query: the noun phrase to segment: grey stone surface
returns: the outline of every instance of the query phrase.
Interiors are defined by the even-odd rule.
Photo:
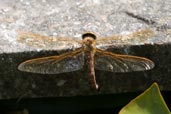
[[[170,17],[171,13],[171,1],[169,0],[161,1],[163,0],[119,0],[121,1],[113,0],[88,0],[84,1],[74,0],[41,0],[0,0],[0,99],[20,98],[27,97],[31,98],[40,97],[46,97],[67,96],[86,95],[103,94],[114,93],[133,92],[143,90],[155,81],[160,85],[161,90],[171,91],[171,51],[170,53],[171,45],[170,46],[171,39],[170,27],[171,19]],[[154,61],[156,66],[153,70],[141,72],[123,73],[125,74],[100,71],[96,71],[97,80],[102,90],[99,92],[93,90],[89,87],[88,80],[83,74],[83,70],[67,73],[55,75],[45,75],[21,72],[17,70],[19,63],[32,58],[60,54],[73,48],[73,45],[61,46],[63,45],[58,45],[54,48],[28,46],[24,43],[17,42],[17,38],[20,32],[30,32],[47,36],[65,37],[81,39],[81,34],[87,31],[95,32],[98,37],[113,36],[111,35],[126,34],[131,33],[143,29],[150,29],[156,34],[151,38],[143,42],[137,42],[135,45],[119,47],[112,47],[108,49],[109,51],[129,54],[147,57]],[[134,14],[156,22],[148,24],[142,21],[132,17],[126,14],[125,11],[131,12]]]

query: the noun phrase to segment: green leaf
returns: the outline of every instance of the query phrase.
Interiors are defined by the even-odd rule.
[[[119,113],[120,114],[171,114],[161,94],[158,86],[157,83],[153,83],[147,90],[140,95],[134,99],[124,107],[123,107]]]

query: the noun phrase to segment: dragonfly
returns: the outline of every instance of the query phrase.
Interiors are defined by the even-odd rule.
[[[43,48],[56,49],[53,47],[58,47],[58,45],[63,45],[67,47],[67,46],[72,45],[75,49],[71,50],[73,51],[68,52],[58,55],[43,57],[30,59],[23,62],[19,64],[18,69],[21,71],[36,73],[43,74],[56,74],[69,72],[76,71],[81,69],[85,69],[90,80],[89,81],[91,87],[97,90],[99,89],[99,86],[96,81],[95,70],[100,70],[112,72],[119,72],[123,73],[126,72],[141,71],[148,70],[152,69],[155,65],[153,61],[147,58],[137,56],[120,54],[114,53],[107,51],[104,50],[103,47],[114,45],[114,46],[129,45],[134,44],[137,42],[143,42],[148,39],[154,35],[154,32],[151,30],[140,30],[127,35],[121,35],[101,38],[97,38],[97,37],[94,33],[90,32],[89,32],[82,34],[82,40],[67,38],[62,37],[62,38],[53,37],[45,36],[37,34],[24,32],[20,34],[17,40],[30,46],[36,46],[43,49]]]

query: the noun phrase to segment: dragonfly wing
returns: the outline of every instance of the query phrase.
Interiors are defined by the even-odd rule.
[[[35,73],[48,74],[56,74],[65,72],[69,72],[81,69],[82,68],[84,63],[82,50],[83,49],[79,48],[74,51],[57,56],[51,56],[47,57],[39,58],[28,60],[22,63],[18,66],[18,69],[22,71]]]
[[[129,44],[136,45],[138,42],[138,44],[143,43],[149,39],[150,38],[154,36],[154,32],[150,30],[139,30],[141,31],[134,32],[130,34],[126,35],[117,36],[113,36],[104,38],[98,38],[100,39],[96,41],[97,45],[98,48],[102,48],[106,46],[113,46],[111,45],[115,46]]]
[[[17,41],[23,44],[25,44],[34,48],[39,49],[50,50],[48,49],[53,50],[58,50],[65,49],[76,48],[81,47],[80,42],[81,44],[80,40],[71,38],[59,37],[53,37],[45,36],[37,34],[26,32],[19,32],[18,34]]]
[[[100,70],[102,70],[114,72],[124,72],[139,71],[148,70],[153,68],[154,67],[154,63],[150,60],[142,57],[133,56],[125,55],[116,54],[100,50],[101,49],[97,49],[96,51],[95,58],[95,69]]]

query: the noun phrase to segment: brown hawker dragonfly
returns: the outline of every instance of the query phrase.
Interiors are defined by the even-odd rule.
[[[96,39],[96,35],[92,33],[86,33],[82,35],[82,40],[75,40],[68,38],[61,38],[49,37],[31,33],[21,33],[18,38],[18,41],[32,46],[36,46],[40,48],[44,47],[45,48],[54,49],[53,47],[60,45],[68,46],[73,44],[73,48],[77,43],[77,48],[73,51],[65,53],[60,55],[44,57],[40,58],[31,59],[21,63],[18,67],[19,70],[28,72],[44,74],[56,74],[74,71],[84,68],[89,76],[90,78],[90,83],[93,88],[98,89],[98,84],[96,83],[95,70],[93,69],[102,70],[113,72],[125,72],[140,71],[152,69],[154,67],[154,63],[150,60],[146,58],[142,57],[127,55],[117,54],[110,52],[109,52],[102,50],[102,46],[103,47],[111,45],[117,46],[127,44],[132,44],[134,45],[136,41],[142,42],[146,40],[154,35],[152,31],[150,30],[142,30],[123,36],[115,36],[103,38]]]

